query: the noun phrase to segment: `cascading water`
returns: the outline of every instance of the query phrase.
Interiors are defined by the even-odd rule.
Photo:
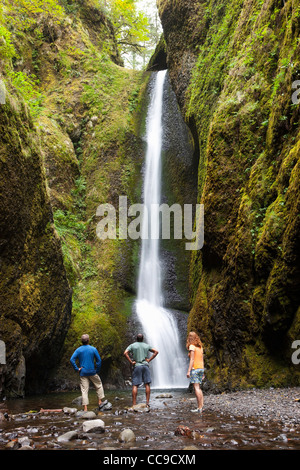
[[[159,250],[160,219],[158,211],[155,211],[160,203],[161,195],[161,164],[163,96],[164,84],[167,71],[161,71],[156,73],[155,83],[152,91],[151,100],[148,111],[146,136],[147,140],[147,147],[145,167],[144,192],[144,213],[142,231],[142,244],[138,283],[138,294],[136,304],[136,312],[143,329],[145,339],[151,346],[160,352],[155,360],[150,363],[152,370],[152,386],[156,388],[178,388],[187,386],[188,382],[186,377],[187,365],[187,354],[181,345],[177,324],[171,312],[163,307],[163,298],[161,282],[161,272]]]

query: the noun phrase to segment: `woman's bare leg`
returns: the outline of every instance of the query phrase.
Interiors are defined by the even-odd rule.
[[[203,408],[203,393],[200,387],[200,385],[199,383],[195,383],[193,384],[196,397],[199,410]]]

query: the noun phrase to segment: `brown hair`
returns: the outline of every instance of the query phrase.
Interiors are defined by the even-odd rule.
[[[186,348],[189,349],[189,346],[192,344],[197,347],[203,347],[199,336],[194,332],[190,332],[188,335],[186,344]]]

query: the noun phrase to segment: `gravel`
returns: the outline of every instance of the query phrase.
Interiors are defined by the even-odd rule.
[[[256,418],[264,422],[276,421],[288,425],[295,425],[300,424],[300,387],[276,389],[253,389],[249,391],[240,391],[227,393],[223,393],[218,395],[204,394],[204,410],[208,412],[216,412],[222,414],[228,414],[235,417]]]

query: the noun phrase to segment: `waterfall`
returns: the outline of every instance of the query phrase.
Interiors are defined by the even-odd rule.
[[[147,145],[143,197],[144,215],[142,229],[142,241],[138,283],[138,293],[135,307],[138,318],[142,326],[146,342],[159,351],[158,356],[150,364],[152,372],[152,386],[156,388],[178,388],[187,386],[188,382],[186,377],[187,365],[187,354],[181,345],[178,327],[172,312],[163,307],[163,298],[159,246],[160,221],[158,211],[153,210],[161,203],[161,166],[162,132],[163,95],[165,79],[167,71],[161,71],[156,73],[155,81],[148,110],[146,135]]]

